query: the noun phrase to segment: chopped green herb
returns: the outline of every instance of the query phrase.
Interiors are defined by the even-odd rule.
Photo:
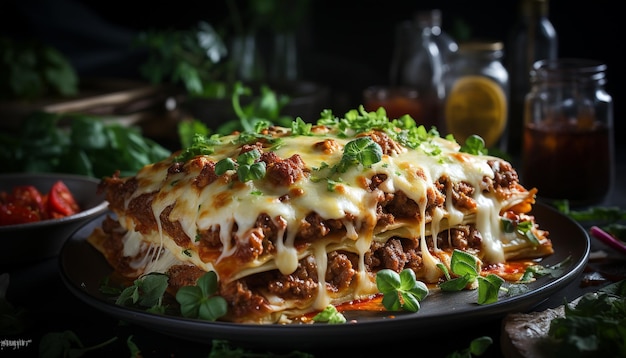
[[[296,120],[291,123],[292,136],[293,135],[310,135],[311,133],[312,124],[304,122],[299,116]]]
[[[236,162],[230,158],[225,158],[217,162],[215,168],[215,173],[220,176],[230,170],[236,170],[239,180],[242,182],[264,178],[266,171],[266,166],[265,162],[254,162],[262,155],[258,149],[255,149],[239,155]]]
[[[318,322],[326,322],[332,324],[342,324],[346,322],[346,318],[337,310],[335,306],[329,305],[323,310],[318,313],[313,317],[313,321]]]

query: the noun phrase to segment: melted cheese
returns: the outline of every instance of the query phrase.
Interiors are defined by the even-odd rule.
[[[200,189],[192,184],[199,172],[168,174],[164,163],[147,166],[137,173],[138,189],[126,202],[141,195],[156,192],[151,208],[158,225],[157,232],[141,235],[134,231],[134,224],[127,219],[119,220],[129,232],[125,240],[124,254],[131,256],[137,254],[143,242],[165,250],[152,250],[160,254],[143,263],[146,271],[165,271],[170,264],[189,263],[208,271],[214,269],[214,264],[234,254],[237,241],[245,243],[254,234],[255,221],[262,214],[267,214],[279,229],[275,243],[276,253],[271,257],[252,261],[236,269],[230,277],[219,276],[223,280],[232,280],[276,268],[283,274],[294,273],[300,259],[312,255],[316,260],[319,288],[314,305],[314,309],[322,309],[334,300],[326,290],[327,253],[332,250],[344,250],[356,253],[359,258],[356,277],[355,298],[364,297],[377,292],[371,275],[366,271],[364,258],[374,240],[386,241],[390,236],[397,235],[419,240],[426,281],[435,282],[443,275],[438,267],[437,242],[431,237],[459,224],[467,224],[473,217],[483,240],[484,260],[491,262],[504,262],[505,254],[500,239],[499,213],[504,207],[492,196],[486,195],[478,189],[486,176],[493,179],[494,173],[486,161],[492,157],[478,156],[460,153],[458,144],[439,138],[432,139],[426,146],[440,149],[443,153],[439,155],[431,155],[422,150],[409,150],[405,148],[399,153],[383,156],[382,160],[368,168],[354,165],[334,179],[334,190],[329,190],[329,183],[322,178],[330,172],[325,167],[334,165],[341,160],[343,149],[324,153],[314,148],[315,144],[327,139],[333,139],[342,149],[350,139],[330,134],[308,136],[282,137],[282,144],[274,151],[281,159],[298,154],[312,173],[288,187],[275,186],[263,180],[233,183],[227,180],[218,180]],[[403,192],[418,205],[421,219],[426,217],[427,191],[437,191],[433,183],[445,174],[452,183],[465,182],[476,188],[474,199],[478,205],[475,213],[464,213],[453,205],[449,187],[444,206],[433,211],[432,222],[408,220],[398,220],[396,224],[377,231],[376,206],[383,192],[392,193]],[[338,242],[321,239],[299,251],[294,245],[295,237],[304,218],[313,211],[325,219],[340,219],[346,228],[346,235]],[[223,248],[220,257],[214,262],[203,262],[195,251],[197,233],[206,230],[218,231]],[[160,218],[170,206],[171,211],[165,220],[179,222],[185,234],[191,239],[192,247],[180,247],[164,233]],[[236,158],[240,150],[231,137],[224,137],[222,146],[217,147],[214,154],[206,156],[203,160],[216,162],[227,157]],[[363,186],[363,178],[369,178],[376,174],[385,174],[386,178],[375,191]],[[294,189],[300,194],[285,201],[280,199]],[[508,198],[507,205],[524,200],[524,196]],[[427,240],[432,240],[435,256],[429,251]]]

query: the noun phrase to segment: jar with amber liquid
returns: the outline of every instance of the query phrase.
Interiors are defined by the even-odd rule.
[[[554,59],[535,62],[530,73],[531,88],[525,99],[521,182],[527,187],[538,188],[537,197],[546,201],[566,200],[573,206],[585,206],[603,203],[612,185],[614,165],[613,106],[612,98],[605,90],[607,66],[603,63],[586,59]]]

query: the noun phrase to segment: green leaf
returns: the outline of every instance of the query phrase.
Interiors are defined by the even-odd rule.
[[[237,164],[233,159],[229,158],[225,158],[218,161],[215,166],[215,173],[218,175],[222,175],[228,171],[231,170],[235,170],[237,166]]]
[[[102,149],[107,147],[108,143],[108,138],[104,133],[104,125],[102,121],[95,118],[83,116],[78,116],[71,121],[71,141],[76,147],[88,150],[91,149]]]
[[[117,299],[115,304],[126,306],[138,305],[142,307],[151,307],[160,305],[168,284],[168,279],[167,275],[156,273],[150,273],[135,280],[132,286],[125,288]]]
[[[476,275],[466,275],[444,281],[439,284],[439,288],[443,291],[460,291],[467,287],[468,285],[476,279]]]
[[[410,269],[405,269],[399,274],[392,270],[388,269],[379,270],[376,276],[377,289],[383,294],[382,304],[388,310],[393,311],[404,310],[412,312],[417,312],[420,308],[419,301],[423,300],[428,294],[428,288],[423,282],[416,280],[414,271]]]
[[[392,270],[388,269],[383,269],[378,272],[376,276],[376,281],[377,287],[380,292],[389,292],[397,290],[401,285],[401,280],[399,275]]]
[[[476,155],[488,155],[488,150],[485,146],[485,142],[480,136],[476,135],[470,135],[466,140],[465,144],[461,146],[460,151]]]
[[[176,300],[180,305],[181,313],[184,317],[197,318],[205,320],[214,321],[227,313],[227,301],[222,297],[217,295],[218,285],[216,272],[209,271],[198,279],[196,286],[185,286],[180,288],[176,294]]]
[[[477,276],[478,274],[477,270],[478,264],[477,258],[473,255],[461,250],[455,249],[452,254],[450,266],[453,273],[460,276],[469,275],[473,276]]]
[[[357,165],[363,165],[364,167],[368,167],[382,160],[382,148],[368,136],[362,136],[364,137],[359,137],[347,143],[344,148],[344,152],[341,160],[337,165],[336,169],[339,173],[343,173],[347,171],[349,167]]]
[[[499,291],[501,286],[505,281],[499,276],[494,274],[490,274],[485,277],[481,276],[477,277],[479,287],[478,290],[478,298],[477,303],[483,305],[497,302],[498,298]]]
[[[199,317],[199,312],[201,303],[204,296],[201,289],[196,286],[184,286],[179,289],[176,294],[176,299],[180,304],[181,313],[183,317],[188,317],[195,318]]]

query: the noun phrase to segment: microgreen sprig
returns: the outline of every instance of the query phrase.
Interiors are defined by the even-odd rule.
[[[209,271],[198,279],[196,286],[185,286],[180,288],[176,294],[176,300],[180,305],[181,313],[184,317],[193,318],[197,318],[205,320],[214,321],[221,317],[227,313],[227,303],[224,298],[216,294],[218,289],[217,276],[215,272]]]
[[[398,274],[398,273],[390,269],[379,270],[376,276],[376,282],[378,290],[383,294],[382,304],[388,311],[395,311],[404,310],[412,312],[417,312],[420,308],[420,301],[424,299],[428,294],[428,287],[422,282],[417,280],[414,272],[410,269],[405,269]]]
[[[257,148],[238,155],[236,162],[229,158],[222,159],[216,163],[215,172],[217,175],[221,175],[230,170],[236,170],[239,180],[242,182],[264,178],[266,171],[266,163],[261,161],[255,161],[261,157],[261,153]]]
[[[439,288],[443,291],[459,291],[476,283],[478,284],[478,304],[489,304],[497,301],[500,288],[505,281],[499,276],[494,274],[490,274],[484,277],[478,272],[478,262],[476,257],[466,252],[459,250],[454,250],[450,262],[450,270],[456,277],[452,278],[447,268],[442,263],[436,264],[444,273],[447,280],[439,284]]]
[[[122,291],[116,301],[116,305],[127,306],[138,305],[142,307],[147,307],[154,312],[162,312],[163,308],[161,305],[163,297],[168,285],[168,276],[160,273],[150,273],[135,280],[133,284]]]

